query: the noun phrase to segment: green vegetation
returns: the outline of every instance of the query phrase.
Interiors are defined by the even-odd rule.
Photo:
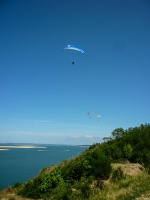
[[[63,198],[66,200],[71,198],[72,200],[72,189],[73,187],[75,191],[78,190],[79,196],[89,196],[90,192],[90,185],[94,179],[108,179],[110,175],[111,171],[111,164],[110,159],[107,159],[103,152],[98,149],[94,150],[88,151],[83,154],[75,159],[70,160],[59,166],[53,170],[49,173],[42,173],[38,176],[33,179],[22,185],[18,191],[18,194],[23,196],[37,199],[38,198],[49,198],[49,197],[54,195],[55,193],[55,196],[61,195],[62,197],[62,191],[64,196]],[[61,194],[58,194],[58,190],[60,190]],[[74,192],[75,194],[76,196],[76,192]],[[79,190],[80,187],[80,192]],[[71,191],[71,196],[70,194]]]
[[[120,181],[121,180],[125,179],[126,178],[124,173],[121,167],[116,168],[118,169],[113,170],[111,178],[111,181],[115,183]]]
[[[53,166],[49,168],[45,168],[38,176],[21,185],[17,184],[16,190],[17,194],[29,198],[36,199],[71,200],[79,200],[86,199],[97,200],[114,199],[123,200],[128,199],[128,200],[137,198],[143,193],[150,190],[150,175],[148,174],[150,171],[150,124],[146,124],[138,127],[132,128],[127,129],[129,130],[124,130],[121,128],[114,130],[109,138],[104,138],[104,143],[100,144],[95,144],[89,147],[90,148],[76,158],[66,161],[57,166]],[[116,168],[112,168],[113,163],[124,162],[128,162],[135,163],[140,163],[146,170],[142,172],[142,175],[132,176],[125,174],[121,167]]]
[[[150,163],[150,126],[149,124],[145,124],[138,127],[132,128],[126,129],[128,130],[124,130],[121,128],[115,129],[112,133],[112,138],[110,137],[108,142],[98,146],[102,146],[98,148],[102,148],[106,156],[108,156],[112,159],[113,163],[115,161],[123,161],[127,160],[133,163],[139,163],[141,164],[148,169],[149,169]]]
[[[119,180],[116,182],[109,182],[109,184],[105,186],[105,187],[103,190],[99,191],[95,189],[93,192],[94,193],[90,198],[90,200],[134,200],[144,194],[150,195],[150,176],[146,173],[142,173],[141,175],[135,176],[127,176],[121,180]],[[147,198],[143,198],[143,200],[145,199]]]

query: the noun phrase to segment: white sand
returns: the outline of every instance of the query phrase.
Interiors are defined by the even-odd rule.
[[[0,146],[0,150],[7,150],[11,148],[48,148],[46,147],[41,146],[43,147],[40,146],[36,146],[24,145],[26,146],[20,145],[22,146]]]

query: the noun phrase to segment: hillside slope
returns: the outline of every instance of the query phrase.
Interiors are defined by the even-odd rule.
[[[0,198],[19,199],[27,198],[32,199],[71,200],[80,200],[84,199],[97,200],[134,200],[138,198],[150,198],[148,196],[150,192],[150,125],[148,124],[147,124],[125,130],[121,128],[115,129],[111,134],[111,136],[104,139],[104,143],[100,144],[94,144],[88,149],[77,157],[67,161],[65,161],[56,166],[53,166],[43,169],[40,174],[23,184],[19,185],[14,188],[9,188],[1,192]]]
[[[132,177],[141,177],[145,176],[145,172],[143,166],[137,163],[114,163],[116,164],[112,164],[112,168],[115,169],[119,168],[120,166],[124,173],[124,174],[128,175]],[[0,199],[3,200],[30,200],[33,198],[27,198],[19,196],[16,193],[16,189],[13,189],[8,187],[4,190],[0,192]],[[107,189],[103,191],[107,192],[106,191],[109,187],[110,191],[109,193],[108,191],[106,196],[108,200],[111,199],[111,200],[116,199],[117,199],[118,192],[117,191],[113,189],[112,191],[111,186],[111,184],[109,179],[105,181],[107,182],[106,185]],[[140,195],[141,196],[135,199],[137,200],[150,200],[150,186],[149,184],[149,189],[145,192]],[[96,197],[95,196],[91,197],[91,200],[97,198],[100,199],[101,193],[97,193]],[[125,188],[123,188],[123,192],[126,193],[127,193],[129,189],[125,190]],[[120,187],[120,192],[121,194],[122,190]],[[150,176],[146,178],[150,179]]]

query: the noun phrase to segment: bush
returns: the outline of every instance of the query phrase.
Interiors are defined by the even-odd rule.
[[[117,182],[125,178],[125,175],[121,167],[116,168],[118,169],[113,170],[111,178],[112,183],[113,182]]]
[[[21,186],[23,184],[19,182],[16,182],[13,187],[13,188],[17,188]]]
[[[89,198],[91,193],[91,189],[89,179],[81,178],[81,180],[76,182],[75,183],[73,186],[76,192],[74,192],[74,196],[72,198],[74,197],[75,199],[76,195],[77,195],[79,199],[85,199]]]
[[[55,188],[59,185],[63,184],[64,182],[61,176],[61,170],[60,172],[59,168],[57,168],[51,172],[50,173],[50,174],[43,174],[31,180],[30,180],[23,185],[22,186],[18,191],[18,194],[23,195],[21,196],[37,199],[37,198],[41,198],[49,196],[49,193]]]
[[[71,160],[68,164],[63,167],[62,166],[61,172],[64,180],[70,183],[74,183],[74,181],[77,181],[81,179],[81,177],[87,177],[89,173],[89,171],[91,167],[88,160],[83,156],[79,157],[77,159]]]
[[[127,159],[131,158],[133,150],[132,146],[130,144],[126,144],[126,146],[125,144],[123,149],[125,158]]]
[[[52,198],[52,199],[59,200],[72,200],[72,189],[70,184],[66,183],[65,183],[61,185],[60,185],[54,189],[50,195]]]
[[[111,171],[112,167],[111,169],[111,162],[109,158],[107,158],[103,152],[99,150],[96,150],[92,152],[88,155],[89,163],[91,166],[91,168],[88,175],[90,176],[91,175],[95,177],[97,179],[105,179],[109,178]]]

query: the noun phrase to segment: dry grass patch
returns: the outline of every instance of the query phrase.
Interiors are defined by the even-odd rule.
[[[139,163],[115,163],[117,164],[112,164],[112,168],[115,169],[119,167],[121,167],[123,171],[126,175],[135,176],[140,175],[144,169]]]

